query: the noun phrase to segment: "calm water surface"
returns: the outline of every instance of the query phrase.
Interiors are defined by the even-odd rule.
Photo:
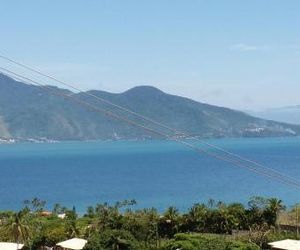
[[[283,199],[286,204],[290,205],[300,202],[300,191],[295,189],[254,174],[248,171],[197,153],[173,142],[159,141],[146,141],[142,142],[126,141],[114,142],[64,142],[52,144],[31,144],[27,143],[7,145],[0,145],[0,209],[18,209],[24,200],[36,197],[47,200],[49,207],[58,202],[68,206],[75,205],[78,211],[83,212],[87,206],[102,202],[113,202],[125,199],[137,199],[137,207],[155,207],[162,209],[173,204],[184,211],[195,202],[204,202],[211,198],[228,202],[235,201],[246,202],[252,195],[275,196]],[[250,158],[294,177],[300,179],[300,138],[270,138],[266,139],[223,139],[209,141],[241,155]]]

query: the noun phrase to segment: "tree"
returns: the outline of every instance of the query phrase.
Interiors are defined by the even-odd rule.
[[[198,250],[200,249],[211,250],[256,250],[260,249],[257,246],[250,243],[244,243],[227,239],[222,236],[217,236],[197,234],[185,234],[181,233],[175,235],[173,239],[166,241],[165,245],[161,248],[164,250],[175,250],[179,249],[186,250]]]
[[[67,210],[67,208],[58,203],[54,204],[52,212],[54,213],[52,214],[57,214],[55,215],[65,213]]]
[[[91,218],[95,217],[95,210],[93,206],[88,206],[86,214],[83,216]]]
[[[121,202],[117,202],[113,205],[109,205],[108,203],[99,204],[98,203],[94,209],[90,207],[86,216],[90,216],[94,217],[94,221],[95,222],[90,225],[90,230],[88,231],[103,231],[107,229],[121,229],[122,227],[122,223],[123,215],[120,211],[120,209],[130,206],[135,205],[137,201],[133,200],[125,200]]]
[[[30,201],[31,200],[25,200],[24,202],[25,208],[33,212],[38,213],[43,211],[45,207],[46,203],[46,201],[41,200],[37,198],[35,198]]]
[[[264,215],[266,222],[270,225],[275,226],[276,224],[277,219],[278,215],[279,212],[285,210],[285,206],[283,204],[282,200],[275,198],[271,198],[267,200],[267,206],[265,212],[264,210]]]
[[[50,218],[42,218],[41,227],[34,231],[33,237],[32,238],[30,244],[31,249],[38,249],[43,246],[47,246],[51,247],[56,245],[55,244],[68,238],[66,227],[66,220],[63,220],[57,217],[52,217]]]
[[[250,225],[262,225],[265,223],[264,212],[266,209],[267,205],[267,201],[265,198],[257,196],[253,197],[251,197],[250,202],[249,200],[248,205],[249,209],[246,211],[248,223]]]
[[[88,243],[86,245],[84,249],[89,250],[130,250],[137,249],[135,250],[142,249],[137,246],[138,245],[135,239],[130,233],[130,232],[123,230],[112,230],[108,229],[100,233],[96,233],[88,239]]]
[[[233,229],[235,229],[237,226],[239,222],[237,216],[234,214],[230,213],[230,210],[225,206],[221,206],[223,207],[219,209],[220,222],[219,224],[221,233],[231,234]]]
[[[230,215],[231,214],[234,218],[234,225],[233,229],[239,230],[243,230],[248,229],[248,225],[247,221],[246,210],[244,206],[242,204],[238,203],[232,203],[227,206],[227,209]]]
[[[176,208],[173,206],[171,206],[165,211],[163,215],[160,219],[159,224],[159,231],[162,236],[171,237],[175,234],[179,232],[180,222],[181,218],[177,208]]]
[[[147,246],[153,244],[159,245],[158,244],[158,224],[159,216],[156,210],[154,209],[142,209],[144,210],[131,211],[127,211],[124,215],[123,220],[123,224],[122,229],[129,231],[138,241],[140,241],[144,242],[144,245]]]
[[[9,217],[6,218],[4,222],[4,227],[6,231],[17,244],[22,243],[20,242],[24,243],[29,239],[30,235],[30,231],[31,227],[30,228],[29,214],[27,209],[24,209],[17,212],[11,213]]]
[[[271,230],[269,226],[265,223],[261,225],[254,225],[250,227],[249,236],[249,240],[250,242],[255,244],[261,248],[261,249],[265,249],[262,247],[267,244],[267,237]]]
[[[66,212],[66,228],[67,236],[72,238],[74,237],[78,237],[79,235],[79,228],[77,226],[77,216],[75,207],[73,207],[73,209],[69,211]]]
[[[184,223],[184,228],[186,231],[199,232],[204,232],[205,230],[206,222],[206,218],[208,210],[206,206],[203,204],[194,204],[190,209],[188,213],[185,217]]]

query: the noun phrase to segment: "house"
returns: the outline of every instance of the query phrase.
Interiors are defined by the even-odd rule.
[[[7,242],[0,242],[0,250],[17,250],[17,249],[19,250],[23,248],[25,246],[22,244]]]
[[[56,244],[58,247],[55,249],[65,249],[78,250],[82,250],[86,244],[87,242],[87,240],[78,238],[73,238]]]
[[[287,240],[283,240],[269,243],[267,244],[272,248],[270,249],[277,250],[300,250],[300,240],[296,240],[286,239]]]

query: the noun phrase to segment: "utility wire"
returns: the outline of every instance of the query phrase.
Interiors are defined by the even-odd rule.
[[[47,78],[55,81],[74,90],[78,91],[82,94],[91,97],[95,98],[97,100],[135,116],[142,119],[146,121],[168,130],[174,133],[174,136],[184,136],[191,139],[198,141],[202,144],[218,150],[223,153],[236,158],[240,161],[243,161],[248,163],[253,164],[268,171],[272,171],[278,175],[283,177],[288,178],[292,181],[298,181],[293,178],[283,174],[276,170],[263,165],[253,160],[241,156],[216,145],[200,139],[198,137],[189,135],[188,133],[183,132],[164,124],[153,119],[138,113],[123,106],[121,106],[89,92],[86,92],[64,81],[58,79],[48,74],[46,74],[34,68],[7,57],[0,54],[0,58],[36,73]]]
[[[158,135],[167,139],[175,141],[192,149],[199,153],[204,153],[212,157],[232,164],[238,167],[250,170],[258,175],[262,175],[280,182],[287,185],[292,186],[300,190],[300,183],[296,182],[290,180],[277,175],[271,172],[266,172],[261,170],[254,167],[248,166],[234,160],[226,158],[226,157],[215,154],[208,151],[200,148],[192,144],[177,138],[170,137],[169,135],[165,134],[143,125],[136,123],[136,122],[118,115],[111,112],[95,106],[85,101],[80,100],[72,95],[70,95],[57,91],[50,87],[40,83],[27,77],[23,76],[5,68],[0,67],[3,70],[16,77],[32,83],[41,87],[47,91],[53,94],[61,96],[66,99],[69,99],[89,109],[106,115],[122,121],[134,126],[141,128],[153,134]]]

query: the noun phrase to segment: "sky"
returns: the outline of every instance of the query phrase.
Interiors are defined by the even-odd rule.
[[[1,7],[0,24],[0,54],[27,64],[71,83],[84,90],[95,89],[118,93],[138,85],[151,85],[169,93],[188,97],[201,102],[243,110],[257,110],[275,107],[300,105],[300,1],[296,0],[150,0],[42,0],[11,1],[0,0]],[[31,76],[29,73],[0,60],[0,65]]]

